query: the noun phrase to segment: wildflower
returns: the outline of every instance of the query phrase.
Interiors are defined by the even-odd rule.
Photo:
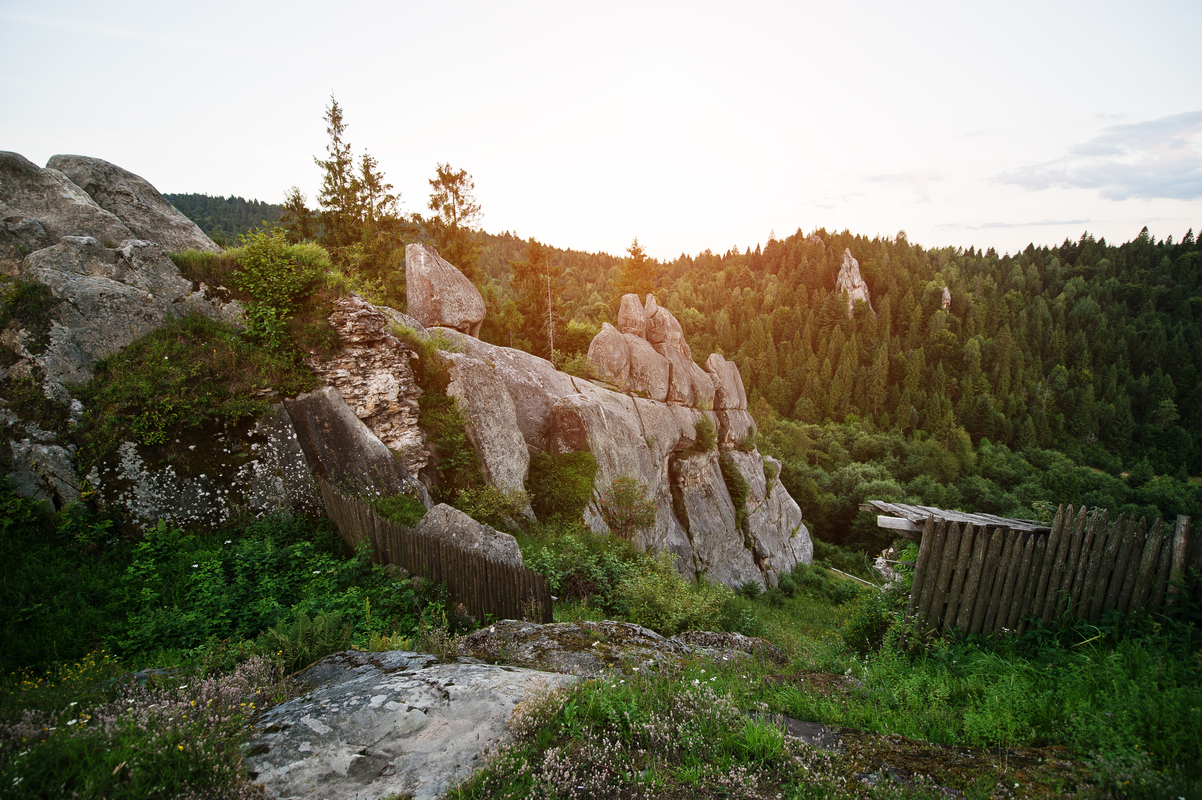
[[[185,750],[184,749],[184,746],[181,744],[176,747],[181,751]]]

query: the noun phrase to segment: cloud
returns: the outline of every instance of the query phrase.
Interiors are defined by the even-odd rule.
[[[944,179],[943,173],[935,169],[924,169],[901,173],[886,175],[869,176],[868,180],[875,182],[906,186],[910,188],[921,202],[931,202],[929,195],[930,184]]]
[[[1090,223],[1092,219],[1072,219],[1070,220],[1047,220],[1023,222],[1004,222],[998,221],[967,225],[963,224],[946,223],[937,226],[942,229],[955,230],[976,230],[1022,228],[1048,226],[1080,225]]]
[[[1063,157],[1041,164],[1025,166],[999,174],[996,180],[1033,190],[1041,190],[1057,187],[1097,189],[1101,197],[1114,200],[1125,200],[1131,198],[1192,200],[1202,198],[1202,111],[1193,111],[1143,122],[1110,126],[1088,142],[1075,145]]]

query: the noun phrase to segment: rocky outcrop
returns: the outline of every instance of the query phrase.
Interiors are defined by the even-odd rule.
[[[131,230],[115,215],[99,206],[88,194],[57,170],[40,168],[17,153],[0,151],[0,250],[0,270],[14,275],[22,260],[30,253],[55,244],[65,236],[90,236],[111,247],[135,237]]]
[[[487,747],[495,746],[506,733],[506,724],[515,706],[534,693],[572,683],[573,677],[518,668],[477,663],[444,663],[434,656],[402,651],[367,653],[349,651],[330,656],[294,677],[308,691],[271,708],[255,720],[244,760],[252,778],[275,797],[318,797],[333,800],[399,797],[428,800],[442,797],[479,768]]]
[[[477,338],[486,310],[480,292],[460,271],[440,257],[432,246],[421,244],[406,245],[405,258],[406,294],[408,313],[424,327],[448,327]]]
[[[353,493],[380,495],[406,494],[421,500],[428,509],[430,503],[424,487],[409,474],[389,449],[365,426],[344,401],[336,388],[329,386],[284,401],[301,449],[315,476]]]
[[[154,186],[139,176],[101,159],[75,155],[54,155],[47,163],[47,168],[57,170],[82,189],[102,208],[117,216],[137,238],[157,243],[170,252],[178,252],[190,249],[217,252],[221,250],[197,225],[167,202]]]
[[[461,655],[593,679],[609,672],[633,672],[675,665],[687,659],[705,657],[728,661],[756,655],[778,663],[788,661],[780,649],[763,639],[732,633],[689,631],[669,638],[636,624],[611,621],[586,621],[544,624],[505,620],[462,637],[457,642],[457,652]]]
[[[524,563],[516,540],[513,536],[496,530],[487,525],[478,522],[464,512],[444,504],[439,504],[429,510],[416,527],[416,532],[453,544],[459,548],[514,567],[523,567]]]
[[[530,456],[517,424],[517,412],[512,399],[490,363],[457,354],[445,354],[450,363],[450,379],[446,393],[456,399],[459,408],[466,418],[465,433],[476,453],[485,478],[494,486],[507,492],[523,491],[528,471]]]
[[[836,293],[845,292],[848,298],[848,314],[850,319],[854,311],[855,302],[863,301],[871,308],[868,286],[861,276],[859,269],[859,263],[852,255],[849,248],[845,248],[842,266],[838,274],[835,289]]]
[[[311,476],[310,467],[300,447],[288,413],[282,405],[274,405],[259,421],[247,426],[221,426],[192,433],[189,438],[158,446],[146,446],[127,441],[121,444],[113,458],[93,468],[86,478],[100,504],[122,508],[136,524],[151,525],[162,519],[181,526],[217,527],[246,511],[260,516],[269,513],[318,514],[323,508]]]
[[[58,303],[51,313],[52,322],[47,349],[38,353],[18,350],[19,364],[14,373],[29,375],[36,364],[48,382],[60,384],[81,383],[91,379],[93,362],[118,350],[161,326],[170,317],[181,316],[194,308],[215,317],[236,315],[237,311],[210,300],[201,292],[192,292],[192,283],[184,278],[159,244],[133,239],[113,249],[91,237],[69,236],[24,258],[22,277],[48,286]]]
[[[671,312],[658,305],[653,295],[648,295],[645,306],[640,304],[636,295],[628,294],[622,297],[617,329],[603,322],[602,330],[591,343],[586,361],[589,378],[623,392],[657,401],[705,409],[713,408],[715,390],[713,380],[695,363],[679,322]]]
[[[945,286],[942,291],[942,308],[946,310],[950,309],[952,299],[949,287]]]
[[[378,308],[354,294],[335,301],[330,321],[340,339],[341,349],[330,357],[310,356],[305,362],[326,384],[335,387],[356,416],[391,450],[398,455],[408,473],[418,477],[426,467],[428,459],[425,438],[418,424],[420,390],[415,381],[412,364],[416,356],[394,331],[402,328],[421,332],[421,325],[411,318],[387,308]]]
[[[817,233],[812,233],[804,240],[809,244],[821,247],[825,252],[826,244]]]

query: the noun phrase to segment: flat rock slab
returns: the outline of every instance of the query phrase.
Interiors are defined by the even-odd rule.
[[[431,655],[400,651],[369,653],[349,651],[327,657],[297,676],[307,693],[269,709],[255,722],[245,761],[253,779],[278,799],[323,798],[330,800],[367,800],[395,796],[421,800],[439,798],[480,767],[485,749],[503,736],[511,710],[533,690],[570,683],[575,677],[480,663],[445,663]]]

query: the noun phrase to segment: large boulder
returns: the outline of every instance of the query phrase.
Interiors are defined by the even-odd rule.
[[[346,491],[374,495],[406,494],[421,500],[426,507],[430,505],[425,488],[410,475],[387,447],[371,432],[346,404],[336,388],[329,386],[284,401],[304,455],[315,475]]]
[[[663,345],[668,348],[676,350],[691,358],[691,352],[685,340],[681,324],[673,314],[666,308],[657,304],[654,296],[649,294],[646,305],[647,329],[646,338],[653,345]]]
[[[570,684],[576,678],[514,667],[474,663],[442,663],[435,656],[402,651],[371,653],[349,651],[329,656],[293,678],[306,692],[273,707],[255,720],[245,759],[250,774],[271,796],[328,798],[332,800],[396,797],[429,800],[444,797],[471,776],[488,752],[508,738],[506,724],[515,706],[535,693]]]
[[[671,462],[671,481],[688,523],[688,536],[693,547],[696,572],[728,586],[737,586],[750,581],[763,584],[769,582],[757,564],[751,541],[738,524],[738,514],[723,477],[716,452],[686,453]]]
[[[85,192],[59,171],[51,169],[42,169],[17,153],[0,151],[0,270],[12,274],[25,256],[32,252],[55,244],[64,236],[90,236],[109,246],[115,246],[128,239],[135,238],[131,230],[115,215],[103,209]]]
[[[629,333],[624,335],[628,345],[629,359],[629,372],[625,387],[629,393],[662,402],[669,398],[670,369],[669,362],[644,339]]]
[[[625,294],[621,298],[617,321],[617,329],[624,334],[631,334],[640,338],[646,338],[647,321],[643,303],[639,301],[638,296],[634,294]]]
[[[630,374],[630,339],[616,328],[608,323],[602,323],[602,330],[592,339],[586,358],[586,368],[589,379],[597,381],[620,390],[625,390]]]
[[[515,538],[507,533],[499,532],[487,525],[478,522],[464,512],[445,504],[440,504],[429,509],[415,529],[417,533],[441,540],[458,548],[513,567],[525,566]]]
[[[221,318],[228,311],[196,291],[158,244],[132,239],[119,248],[107,247],[93,237],[66,236],[56,244],[31,253],[24,261],[22,276],[48,286],[58,303],[51,312],[52,324],[47,348],[40,353],[18,352],[19,358],[41,367],[47,380],[54,383],[82,383],[91,378],[93,363],[160,327],[168,318],[196,309]]]
[[[47,168],[59,171],[89,195],[99,206],[115,215],[132,231],[135,237],[157,243],[172,253],[190,249],[217,252],[221,250],[197,225],[167,202],[154,186],[139,176],[101,159],[75,155],[55,155],[47,162]]]
[[[849,319],[854,312],[855,303],[862,301],[871,306],[868,287],[861,275],[859,268],[859,263],[852,255],[849,248],[845,248],[842,265],[837,277],[835,293],[846,292],[848,299],[848,313]]]
[[[448,327],[477,338],[486,312],[484,301],[478,289],[456,268],[441,258],[432,246],[421,244],[406,245],[405,268],[408,313],[424,327]]]

